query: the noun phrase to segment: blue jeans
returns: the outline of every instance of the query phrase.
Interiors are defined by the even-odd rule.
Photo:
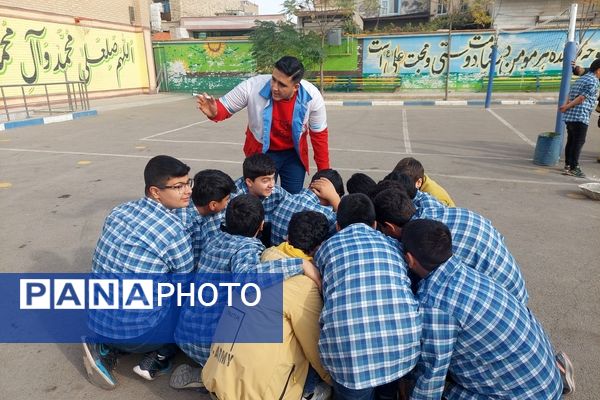
[[[306,171],[295,149],[289,149],[291,150],[275,151],[269,150],[266,154],[276,163],[276,180],[279,175],[281,187],[292,194],[299,193],[303,188]]]
[[[398,386],[399,382],[397,380],[377,387],[361,389],[350,389],[343,386],[334,381],[333,382],[333,386],[334,400],[397,400]]]

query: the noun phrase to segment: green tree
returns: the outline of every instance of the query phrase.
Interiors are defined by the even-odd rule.
[[[311,30],[317,34],[320,40],[320,51],[321,57],[319,61],[319,88],[323,91],[324,65],[326,55],[325,46],[325,42],[328,32],[333,28],[346,28],[346,30],[352,29],[351,19],[355,12],[356,4],[354,0],[285,0],[283,4],[284,11],[290,18],[294,16],[310,20]]]
[[[260,21],[255,22],[256,27],[250,35],[250,40],[252,44],[251,52],[256,61],[257,68],[258,72],[270,73],[273,67],[274,63],[284,55],[290,55],[296,57],[301,60],[307,69],[317,65],[323,57],[318,35],[313,32],[304,33],[297,30],[295,24],[288,22],[279,22],[279,23]]]

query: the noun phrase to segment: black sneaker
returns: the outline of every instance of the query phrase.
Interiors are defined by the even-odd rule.
[[[171,367],[171,363],[166,357],[159,354],[159,353],[155,351],[146,354],[139,364],[134,367],[133,371],[141,377],[147,380],[153,380],[160,376],[165,374],[170,371]]]
[[[568,175],[568,173],[570,170],[571,169],[570,166],[565,164],[563,168],[563,173],[566,175]]]
[[[84,337],[83,350],[83,362],[90,382],[97,386],[107,390],[113,389],[117,386],[117,381],[112,373],[116,365],[118,358],[118,352],[115,350],[104,344],[98,343],[86,343]]]
[[[556,361],[559,367],[559,370],[563,384],[563,394],[570,394],[575,391],[574,368],[572,363],[567,354],[562,351],[555,355]]]
[[[580,178],[585,178],[586,176],[580,168],[578,165],[576,168],[572,169],[568,172],[568,175]]]

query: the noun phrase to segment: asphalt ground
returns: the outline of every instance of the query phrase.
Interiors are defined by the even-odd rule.
[[[567,351],[575,365],[577,392],[567,398],[596,400],[600,395],[598,372],[600,365],[600,202],[587,199],[576,186],[587,181],[561,175],[559,167],[540,167],[531,163],[537,135],[554,127],[555,107],[546,105],[498,106],[487,112],[481,107],[328,107],[332,166],[346,179],[359,170],[379,181],[401,158],[412,155],[423,163],[427,173],[447,189],[459,206],[469,208],[491,219],[505,237],[507,244],[522,267],[530,296],[530,307],[547,331],[556,349]],[[235,178],[241,176],[242,144],[246,120],[244,112],[218,124],[205,120],[190,97],[172,97],[166,102],[107,101],[98,105],[99,115],[68,122],[0,131],[0,272],[89,272],[91,257],[105,217],[115,205],[143,196],[143,168],[150,157],[166,153],[187,162],[194,172],[207,168],[220,168]],[[168,376],[152,382],[141,381],[131,370],[138,356],[123,356],[116,373],[121,385],[111,393],[97,388],[86,381],[79,345],[35,344],[0,344],[0,399],[201,399],[209,397],[195,392],[176,392],[168,387]],[[600,165],[595,161],[600,152],[600,130],[592,124],[582,155],[582,168],[591,179],[600,180]]]

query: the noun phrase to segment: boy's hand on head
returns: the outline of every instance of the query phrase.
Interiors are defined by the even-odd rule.
[[[304,275],[306,276],[315,282],[320,292],[322,290],[321,277],[321,276],[318,270],[314,264],[311,261],[304,259],[303,260],[302,266],[304,271]]]
[[[311,183],[309,187],[318,197],[324,200],[333,207],[334,211],[336,211],[340,201],[340,197],[332,183],[326,178],[319,178]]]
[[[214,118],[218,114],[217,104],[215,98],[211,96],[206,93],[202,93],[197,95],[196,97],[198,109],[206,115],[210,119]]]

